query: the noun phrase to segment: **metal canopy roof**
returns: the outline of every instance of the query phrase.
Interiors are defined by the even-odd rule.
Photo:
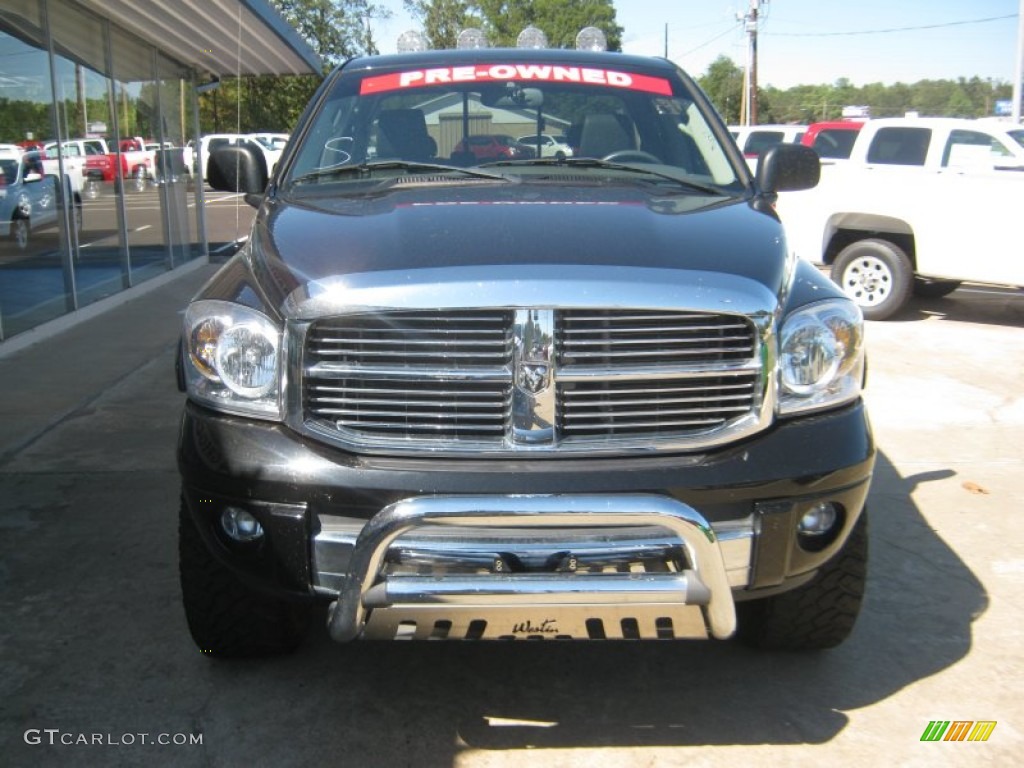
[[[206,73],[217,76],[250,75],[322,74],[321,61],[312,49],[266,0],[78,0],[82,5],[155,46],[171,59],[186,65],[200,74]]]

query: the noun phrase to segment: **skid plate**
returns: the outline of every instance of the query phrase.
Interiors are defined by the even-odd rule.
[[[596,605],[548,604],[541,606],[448,605],[397,604],[372,610],[361,636],[366,639],[401,640],[585,639],[649,639],[708,638],[703,609],[698,605],[648,603],[639,605]]]

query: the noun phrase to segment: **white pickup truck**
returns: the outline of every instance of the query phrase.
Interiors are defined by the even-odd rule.
[[[84,157],[79,154],[77,148],[63,145],[63,163],[64,173],[70,183],[72,192],[78,196],[82,191],[86,174]],[[58,142],[49,142],[44,145],[43,160],[42,160],[46,173],[50,175],[59,175],[60,164],[57,158]]]
[[[858,303],[867,319],[886,319],[902,308],[912,294],[930,297],[945,296],[965,281],[1016,286],[1024,286],[1024,266],[1019,239],[1011,236],[1024,194],[1024,148],[1020,131],[999,123],[947,118],[889,118],[868,121],[860,132],[849,160],[822,165],[821,183],[812,190],[781,194],[776,208],[784,221],[791,250],[799,257],[830,267],[833,279]]]

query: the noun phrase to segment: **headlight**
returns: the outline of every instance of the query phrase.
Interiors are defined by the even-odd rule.
[[[864,362],[862,314],[856,305],[846,300],[830,300],[814,304],[793,313],[784,321],[779,338],[780,347],[778,360],[780,388],[779,410],[782,415],[831,407],[855,400],[860,395]]]
[[[253,309],[225,301],[201,300],[190,305],[185,314],[185,366],[188,393],[194,400],[223,411],[272,419],[281,419],[280,392],[280,364],[281,332],[268,317]]]

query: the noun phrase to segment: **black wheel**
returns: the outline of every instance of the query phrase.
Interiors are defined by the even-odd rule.
[[[793,590],[767,598],[737,603],[738,625],[737,638],[746,645],[762,649],[802,651],[827,649],[837,646],[848,637],[854,626],[861,606],[866,580],[868,552],[868,535],[867,512],[864,511],[854,526],[843,549],[819,570],[813,580]]]
[[[935,280],[919,278],[914,278],[913,291],[914,296],[922,298],[941,298],[948,295],[960,287],[962,281],[952,280]]]
[[[840,252],[831,267],[831,277],[860,307],[867,320],[884,320],[902,308],[910,296],[913,284],[913,273],[910,261],[904,251],[889,241],[878,239],[866,239],[852,243]]]
[[[284,601],[258,593],[245,585],[211,554],[202,540],[183,499],[179,515],[179,568],[184,608],[192,638],[202,653],[223,658],[263,656],[291,652],[300,644],[306,633],[311,613],[310,605]]]

